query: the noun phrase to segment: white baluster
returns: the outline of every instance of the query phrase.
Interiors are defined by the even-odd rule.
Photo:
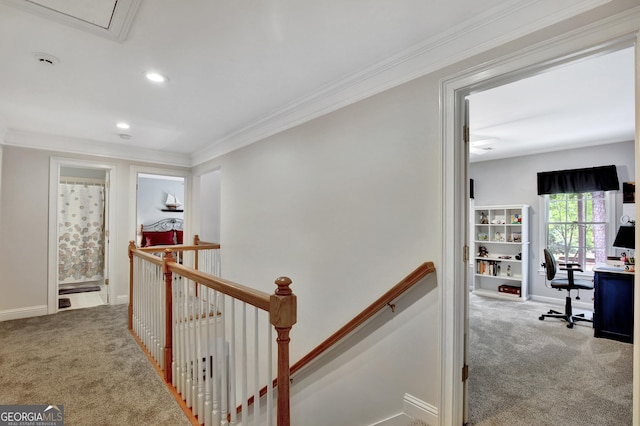
[[[267,362],[266,366],[267,370],[267,401],[266,405],[267,409],[267,425],[270,426],[273,424],[273,356],[273,349],[272,344],[273,340],[272,333],[273,327],[269,321],[266,322],[267,334]]]
[[[228,424],[227,419],[227,415],[229,407],[228,402],[228,378],[227,361],[226,338],[225,313],[225,298],[224,294],[220,294],[221,301],[220,304],[220,308],[221,316],[220,314],[221,342],[220,354],[221,360],[221,414],[222,420],[221,425],[225,426]]]
[[[220,371],[218,367],[218,358],[219,354],[218,343],[219,327],[217,315],[220,309],[218,302],[218,292],[214,290],[213,295],[214,311],[216,315],[213,330],[213,337],[212,341],[214,358],[213,363],[213,374],[212,381],[213,399],[212,416],[213,422],[216,426],[220,425],[221,420],[220,407],[220,393],[218,383],[219,383]]]
[[[242,354],[242,412],[242,424],[248,424],[248,384],[247,355],[247,338],[246,307],[246,303],[242,302],[242,307]]]
[[[234,425],[237,424],[237,413],[236,406],[237,408],[236,397],[236,370],[235,366],[236,348],[236,327],[235,304],[235,299],[230,298],[230,307],[231,311],[230,316],[230,334],[229,363],[229,378],[230,382],[229,401],[230,414],[231,414],[230,424]]]
[[[206,288],[206,339],[205,352],[206,356],[205,360],[205,391],[204,414],[204,422],[205,426],[212,426],[212,400],[211,402],[212,394],[212,376],[211,361],[212,357],[211,348],[211,341],[212,335],[210,315],[212,305],[211,302],[212,289]],[[214,315],[214,322],[216,317]],[[213,326],[215,327],[215,321]]]
[[[254,425],[259,426],[260,414],[260,390],[259,367],[259,338],[258,315],[259,309],[254,307],[254,351],[253,355],[254,359],[254,404]]]

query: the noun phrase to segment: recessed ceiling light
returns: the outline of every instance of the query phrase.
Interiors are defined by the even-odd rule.
[[[130,128],[130,125],[128,123],[122,122],[118,122],[116,125],[117,128],[125,130]]]
[[[146,74],[146,78],[151,81],[157,83],[163,83],[167,81],[167,78],[161,74],[160,74],[156,72],[147,72]]]

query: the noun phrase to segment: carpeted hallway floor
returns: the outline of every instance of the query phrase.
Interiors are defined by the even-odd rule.
[[[191,424],[161,379],[127,329],[127,305],[106,305],[87,309],[66,311],[54,315],[10,321],[0,323],[0,404],[64,404],[65,425],[168,425],[175,426]]]

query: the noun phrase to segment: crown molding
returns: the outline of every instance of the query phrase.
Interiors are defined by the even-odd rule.
[[[559,2],[555,0],[511,0],[504,3],[454,27],[445,33],[424,41],[404,51],[366,69],[324,86],[313,92],[246,126],[211,143],[191,156],[192,164],[195,166],[256,142],[404,83],[438,70],[472,56],[478,54],[605,4],[611,0],[579,0]]]
[[[191,167],[190,157],[186,154],[139,148],[123,144],[104,143],[99,141],[76,138],[71,138],[45,134],[12,130],[8,130],[4,136],[3,145],[60,152],[94,156],[133,161],[183,167]]]

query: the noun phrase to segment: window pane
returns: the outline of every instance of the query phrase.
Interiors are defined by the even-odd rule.
[[[559,262],[575,262],[581,264],[585,270],[591,270],[596,263],[606,263],[607,241],[606,230],[607,226],[606,197],[604,191],[588,193],[557,194],[549,195],[548,200],[547,246],[551,249]]]

